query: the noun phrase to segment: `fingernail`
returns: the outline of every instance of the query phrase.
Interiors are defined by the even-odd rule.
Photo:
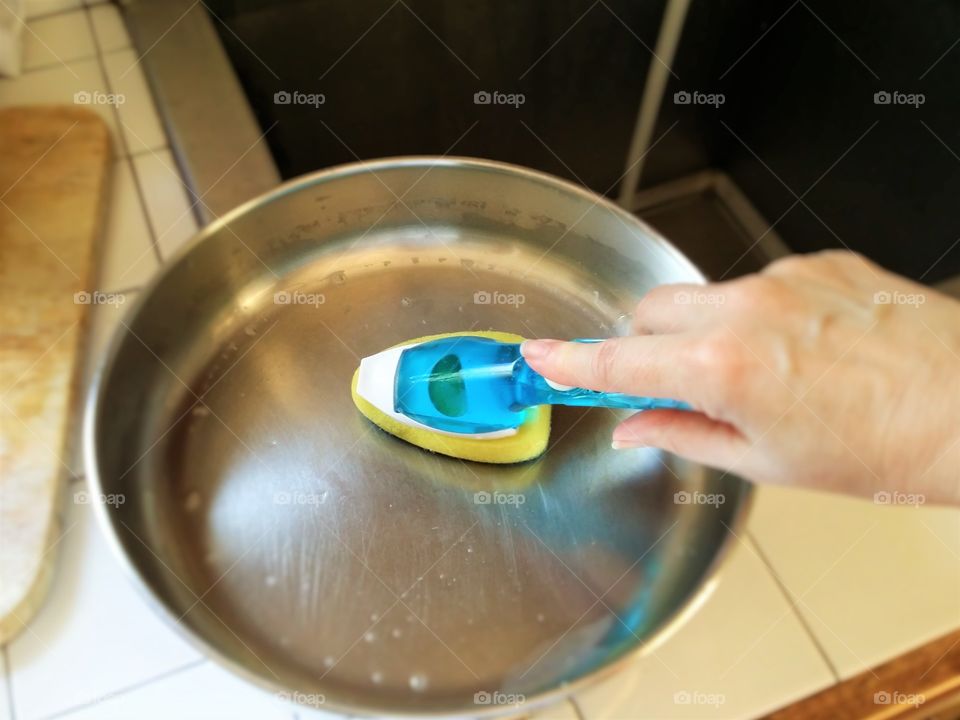
[[[627,441],[615,440],[611,443],[611,448],[615,450],[634,449],[643,448],[648,446],[641,443]]]
[[[521,345],[521,353],[524,358],[536,360],[544,358],[549,354],[553,341],[543,340],[525,340]]]

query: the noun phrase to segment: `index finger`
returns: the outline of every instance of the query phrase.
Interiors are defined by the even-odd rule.
[[[702,400],[706,383],[703,373],[695,373],[692,359],[695,347],[692,337],[687,335],[650,335],[612,338],[595,343],[566,342],[555,340],[526,340],[520,349],[528,364],[543,376],[557,383],[599,391],[618,392],[647,397],[676,399],[686,401],[695,406]]]

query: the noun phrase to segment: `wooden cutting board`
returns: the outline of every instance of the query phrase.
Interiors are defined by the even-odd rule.
[[[0,109],[0,644],[21,630],[39,606],[48,585],[60,535],[59,506],[71,473],[64,461],[71,438],[79,430],[79,418],[71,417],[79,378],[86,318],[91,307],[79,293],[93,289],[94,246],[100,235],[110,166],[110,138],[106,125],[96,114],[80,108],[54,106]]]

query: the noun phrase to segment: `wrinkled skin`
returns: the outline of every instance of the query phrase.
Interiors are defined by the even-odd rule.
[[[593,345],[546,340],[525,342],[522,352],[533,369],[558,382],[592,389],[685,400],[697,411],[656,410],[636,414],[619,425],[613,434],[614,448],[653,446],[734,473],[756,482],[800,486],[869,497],[880,490],[924,493],[927,502],[960,503],[960,302],[887,271],[854,253],[832,251],[781,259],[758,274],[712,285],[663,285],[648,293],[635,310],[632,335]]]

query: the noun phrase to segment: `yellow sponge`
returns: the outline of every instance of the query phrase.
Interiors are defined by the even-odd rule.
[[[486,439],[466,437],[460,438],[406,425],[390,417],[358,395],[356,391],[359,373],[359,368],[353,376],[351,392],[354,403],[363,415],[383,430],[410,443],[430,451],[470,461],[501,464],[518,463],[538,457],[546,450],[550,431],[551,406],[546,405],[531,409],[526,420],[518,429],[516,434],[502,438]],[[470,336],[484,337],[507,343],[521,343],[524,338],[515,334],[490,331],[448,333],[428,336],[397,344],[402,345],[425,342],[447,337]]]

